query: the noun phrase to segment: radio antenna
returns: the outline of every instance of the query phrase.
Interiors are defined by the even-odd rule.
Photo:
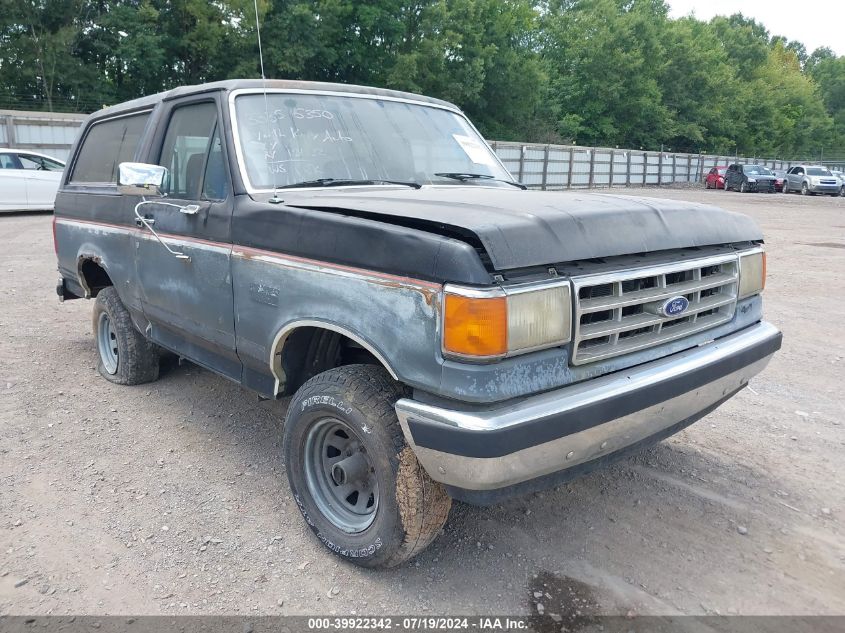
[[[254,0],[254,7],[258,47],[260,68],[262,83],[262,90],[264,101],[267,130],[269,140],[274,140],[269,115],[268,99],[263,58],[263,52],[261,40],[260,25],[258,8],[257,4],[258,0]],[[269,202],[276,204],[283,202],[278,196],[278,186],[276,180],[276,173],[270,167],[269,159],[267,162],[273,186],[273,195]],[[269,158],[266,154],[266,140],[265,143],[265,158]]]

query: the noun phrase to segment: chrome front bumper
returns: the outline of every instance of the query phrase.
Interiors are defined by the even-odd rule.
[[[842,185],[836,184],[817,184],[813,185],[809,185],[808,188],[809,191],[814,193],[829,194],[834,194],[839,193]]]
[[[570,470],[576,473],[602,464],[612,455],[664,437],[703,416],[742,388],[765,367],[781,343],[782,334],[771,324],[761,322],[744,330],[669,357],[493,408],[450,409],[405,398],[396,403],[397,414],[407,441],[430,476],[448,486],[454,496],[473,501],[473,493],[510,488],[513,494],[544,486],[525,486],[527,482],[544,478],[548,486],[564,480]],[[484,503],[484,493],[474,497]]]

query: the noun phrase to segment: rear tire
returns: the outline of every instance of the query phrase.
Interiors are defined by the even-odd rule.
[[[291,400],[285,422],[284,453],[287,474],[294,498],[308,526],[329,550],[351,562],[364,567],[383,568],[399,565],[424,549],[434,540],[447,520],[452,501],[443,486],[429,477],[406,442],[394,409],[395,402],[403,395],[403,388],[381,367],[370,365],[350,365],[329,370],[310,379],[299,389]]]
[[[155,381],[159,376],[159,349],[135,328],[128,311],[121,301],[114,287],[107,287],[98,292],[93,311],[93,328],[99,356],[98,371],[105,379],[117,384],[134,385]]]

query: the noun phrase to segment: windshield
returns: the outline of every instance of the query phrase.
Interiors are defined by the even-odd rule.
[[[807,174],[813,176],[830,176],[832,175],[830,171],[826,169],[820,168],[815,168],[811,167],[807,169]]]
[[[743,169],[746,174],[766,174],[767,170],[757,165],[746,165]]]
[[[319,179],[403,181],[425,184],[495,184],[490,178],[513,180],[465,118],[449,110],[418,104],[379,99],[316,94],[271,93],[263,94],[246,94],[235,97],[235,110],[241,157],[248,179],[253,189],[271,189]],[[438,176],[438,173],[478,174],[489,178],[470,181]]]
[[[726,174],[727,168],[720,168],[717,170],[718,174],[719,175],[724,175]]]

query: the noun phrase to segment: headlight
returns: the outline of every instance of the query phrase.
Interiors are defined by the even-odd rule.
[[[550,347],[568,342],[571,336],[571,310],[570,287],[568,283],[559,283],[552,286],[535,287],[529,286],[503,289],[479,290],[446,286],[443,313],[443,352],[447,355],[484,360],[489,360],[523,352]]]
[[[759,250],[754,252],[740,256],[740,274],[738,298],[743,299],[758,293],[762,292],[765,287],[766,271],[766,252]]]
[[[756,179],[754,178],[750,178],[750,177],[746,180],[750,183],[756,183]]]

